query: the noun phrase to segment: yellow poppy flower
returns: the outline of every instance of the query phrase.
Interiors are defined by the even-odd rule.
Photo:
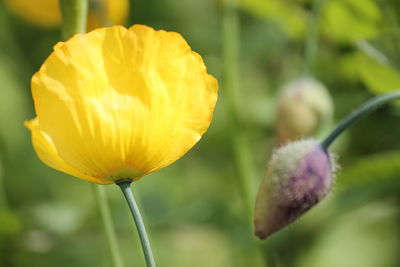
[[[56,27],[60,25],[61,21],[61,13],[60,13],[58,0],[5,0],[6,4],[13,12],[21,17],[28,22],[43,27]],[[127,20],[129,7],[129,0],[89,0],[88,25],[88,31],[107,25],[122,24]]]
[[[25,123],[32,133],[33,146],[41,160],[48,166],[69,174],[95,183],[108,184],[124,178],[136,180],[145,175],[173,163],[195,145],[209,126],[217,97],[217,80],[208,74],[201,56],[194,52],[180,34],[174,32],[156,31],[149,27],[141,25],[136,25],[128,29],[121,26],[98,29],[86,34],[78,34],[66,42],[61,42],[56,45],[53,52],[32,79],[31,85],[37,118]]]
[[[11,11],[21,17],[26,21],[33,24],[43,27],[55,27],[61,24],[61,14],[58,5],[58,0],[5,0],[5,2]]]
[[[96,0],[89,2],[89,11],[88,16],[87,27],[88,31],[105,26],[118,25],[124,24],[127,19],[129,12],[129,0]]]

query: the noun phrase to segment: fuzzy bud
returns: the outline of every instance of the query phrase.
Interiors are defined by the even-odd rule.
[[[278,100],[277,113],[277,127],[278,141],[281,146],[289,142],[297,139],[311,136],[315,134],[321,129],[323,125],[330,121],[333,113],[333,104],[328,91],[324,86],[324,85],[312,78],[302,78],[295,80],[284,86]]]
[[[274,154],[270,162],[263,180],[258,192],[255,208],[255,215],[254,219],[255,229],[255,233],[259,238],[263,239],[294,221],[311,208],[321,201],[331,190],[334,174],[335,165],[330,154],[322,148],[318,142],[310,139],[291,143],[278,149]]]

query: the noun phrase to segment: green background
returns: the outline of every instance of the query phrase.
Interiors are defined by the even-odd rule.
[[[396,104],[383,107],[355,125],[338,140],[333,149],[339,155],[341,168],[332,193],[319,205],[296,222],[265,241],[258,241],[253,236],[243,201],[230,139],[232,131],[228,124],[226,92],[222,82],[223,55],[222,20],[224,15],[222,2],[210,0],[136,0],[131,2],[130,17],[127,26],[137,23],[181,33],[195,51],[202,55],[210,73],[220,81],[219,99],[210,129],[193,149],[177,162],[134,183],[132,187],[138,197],[151,239],[158,266],[225,267],[266,266],[299,267],[400,267],[400,188],[400,109]],[[35,117],[30,91],[30,79],[61,38],[59,29],[43,29],[29,24],[10,12],[4,3],[0,1],[0,267],[41,266],[112,266],[98,210],[89,183],[50,169],[40,162],[32,149],[29,131],[23,127],[23,121]],[[244,133],[254,185],[258,185],[276,142],[275,129],[276,96],[284,84],[302,75],[304,42],[312,0],[242,0],[237,9],[240,25],[239,45],[240,49],[238,77],[240,96],[237,108],[242,122],[237,130]],[[372,96],[400,88],[400,46],[399,23],[400,3],[395,0],[325,0],[318,23],[319,43],[313,76],[327,86],[333,98],[336,122]],[[117,187],[111,184],[106,189],[126,266],[144,266],[143,257],[128,209]]]

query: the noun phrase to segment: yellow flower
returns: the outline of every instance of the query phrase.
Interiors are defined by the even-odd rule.
[[[60,25],[61,20],[61,16],[60,11],[58,5],[58,0],[5,0],[5,2],[11,11],[23,18],[27,22],[43,27],[55,27]]]
[[[43,27],[56,27],[60,25],[61,21],[61,14],[59,8],[58,0],[6,0],[5,2],[12,11],[28,22]],[[88,31],[107,25],[122,24],[127,20],[129,7],[129,0],[89,0],[88,25]]]
[[[124,24],[128,16],[129,12],[129,0],[95,0],[90,2],[87,25],[88,31],[105,26],[118,25]]]
[[[208,74],[201,56],[193,52],[181,35],[174,32],[156,31],[149,27],[141,25],[136,25],[128,29],[121,26],[99,29],[86,34],[78,34],[66,42],[61,42],[56,45],[53,52],[32,79],[31,85],[37,118],[25,123],[32,133],[33,146],[41,160],[48,166],[69,174],[95,183],[106,184],[125,178],[136,180],[145,175],[173,163],[195,145],[209,126],[217,97],[217,80]]]

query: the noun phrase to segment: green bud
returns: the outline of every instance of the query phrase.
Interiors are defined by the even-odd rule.
[[[333,112],[333,104],[328,91],[321,83],[312,78],[306,77],[308,78],[301,78],[293,81],[283,87],[278,100],[277,113],[277,131],[279,144],[282,145],[294,140],[301,138],[309,137],[315,135],[325,125],[330,122]]]

